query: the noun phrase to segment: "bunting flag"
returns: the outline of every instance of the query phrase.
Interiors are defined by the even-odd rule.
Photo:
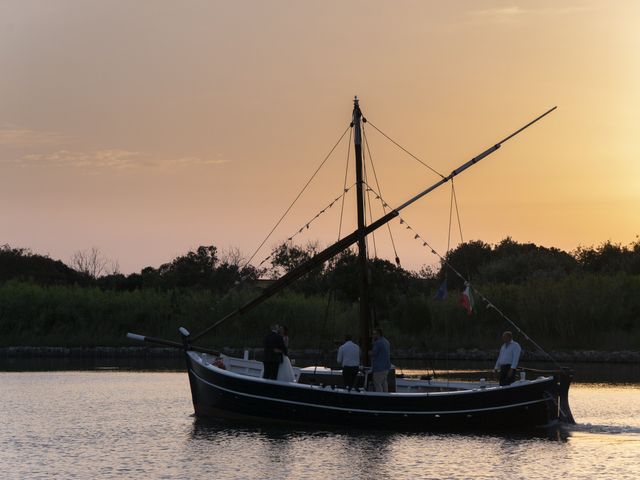
[[[468,315],[471,315],[474,307],[474,301],[472,291],[469,282],[465,282],[465,288],[461,295],[461,303],[463,307],[467,310]]]
[[[434,297],[434,300],[437,300],[444,301],[448,296],[447,281],[446,276],[443,282],[438,289]]]

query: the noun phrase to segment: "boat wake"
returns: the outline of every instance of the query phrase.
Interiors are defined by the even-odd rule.
[[[602,434],[626,435],[631,434],[640,435],[640,426],[622,425],[603,425],[587,423],[582,424],[576,424],[567,426],[567,430],[571,432]]]

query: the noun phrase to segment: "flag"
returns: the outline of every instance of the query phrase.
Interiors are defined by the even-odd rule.
[[[461,296],[461,302],[462,306],[466,309],[468,314],[471,315],[474,307],[474,301],[472,291],[469,282],[465,282],[465,288]]]
[[[443,282],[438,289],[435,295],[434,296],[434,300],[438,300],[442,301],[446,299],[448,296],[447,281],[446,276]]]

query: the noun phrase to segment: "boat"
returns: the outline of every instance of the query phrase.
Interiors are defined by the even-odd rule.
[[[376,427],[401,431],[408,430],[431,431],[437,430],[482,431],[495,429],[520,431],[561,423],[574,423],[567,396],[573,375],[569,369],[561,368],[550,371],[520,371],[519,379],[510,385],[502,386],[482,378],[477,381],[440,381],[430,378],[409,378],[397,375],[391,370],[389,392],[374,392],[369,388],[370,368],[361,368],[356,388],[344,389],[339,371],[321,367],[295,368],[293,379],[282,381],[262,378],[262,362],[249,359],[246,351],[243,358],[226,355],[215,350],[196,345],[196,341],[221,324],[254,308],[315,268],[354,245],[358,247],[360,307],[359,331],[363,365],[367,366],[370,347],[371,308],[368,303],[366,236],[399,216],[400,211],[451,180],[497,150],[506,142],[554,110],[555,106],[456,169],[449,174],[370,224],[365,224],[365,207],[362,152],[362,126],[365,121],[357,96],[354,101],[351,122],[356,174],[357,228],[351,233],[269,284],[252,300],[231,312],[200,333],[193,335],[184,327],[180,327],[181,342],[128,333],[128,337],[135,340],[180,348],[184,353],[195,415],[199,418],[267,422],[282,422],[315,426],[333,425],[350,428]]]

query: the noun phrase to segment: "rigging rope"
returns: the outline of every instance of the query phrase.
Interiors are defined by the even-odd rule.
[[[445,355],[445,368],[447,372],[447,384],[449,384],[450,375],[449,362],[449,341],[448,322],[444,321]],[[452,216],[454,192],[453,187],[453,179],[452,179],[450,199],[449,219],[448,228],[447,244],[446,255],[448,255],[450,250],[452,223]],[[445,264],[444,269],[444,281],[443,283],[445,291],[442,298],[446,298],[446,293],[448,281],[448,268]]]
[[[455,192],[453,186],[453,178],[451,181],[452,188],[451,189],[450,200],[449,223],[448,227],[447,250],[446,249],[447,255],[450,249],[451,236],[452,218],[453,214],[454,198]],[[461,237],[461,243],[463,243],[462,236]],[[445,276],[446,274],[446,269],[445,271]]]
[[[462,232],[462,228],[458,206],[454,183],[452,178],[452,185],[451,183],[452,191],[452,203],[455,207],[457,220],[459,229],[460,238],[460,242],[464,243],[463,233]],[[465,266],[467,270],[467,276],[470,280],[471,274],[469,268],[469,264],[466,251],[463,250],[463,261]]]
[[[264,245],[291,209],[323,166],[340,143],[348,131],[350,131],[351,125],[349,125],[342,134],[338,140],[312,175],[290,205],[285,211],[262,242],[248,260],[243,267],[245,269],[258,252]]]
[[[305,223],[294,233],[286,239],[286,242],[290,242],[297,236],[302,233],[305,229],[309,229],[312,223],[335,204],[339,200],[345,196],[355,185],[355,183],[348,187],[343,190],[342,194],[333,199],[330,203],[321,210],[313,217]],[[258,266],[259,267],[261,266],[271,258],[274,256],[274,251],[266,257],[266,258],[262,260]]]
[[[335,305],[335,292],[332,288],[329,293],[327,297],[327,303],[325,308],[323,324],[321,330],[321,334],[318,338],[318,344],[317,352],[320,357],[319,362],[316,362],[316,368],[314,368],[314,383],[316,375],[317,365],[325,363],[325,357],[324,352],[323,345],[326,345],[326,336],[327,326],[330,310],[332,303],[332,299]]]
[[[368,141],[363,122],[363,126],[362,130],[366,148],[369,156],[369,160],[371,164],[375,182],[378,189],[381,193],[381,188],[378,179],[377,174],[373,160],[368,142]],[[392,246],[394,253],[397,266],[400,266],[400,260],[397,251],[394,239],[392,233],[390,225],[387,223],[387,228]],[[378,195],[376,195],[376,199],[380,199],[384,214],[387,214],[386,205],[382,200],[382,198]]]
[[[541,352],[545,355],[555,364],[560,368],[562,368],[560,364],[533,339],[525,332],[512,320],[503,312],[497,307],[484,295],[471,284],[468,279],[455,268],[441,255],[418,233],[400,216],[400,224],[405,224],[407,229],[414,233],[414,239],[421,241],[423,246],[429,248],[432,254],[433,254],[439,258],[443,265],[445,265],[462,280],[467,283],[485,304],[487,309],[492,309],[501,317],[516,329],[526,340],[530,342]],[[373,191],[379,195],[375,190]]]
[[[350,156],[351,148],[350,148],[353,130],[350,129],[349,143],[347,151],[347,158],[346,163],[344,180],[343,187],[343,192],[341,208],[339,225],[338,240],[340,240],[341,236],[342,225],[344,209],[344,203],[345,195],[347,191],[346,188],[348,172]]]
[[[410,152],[374,125],[371,121],[367,119],[366,122],[370,124],[373,128],[395,145],[407,154],[434,173],[439,176],[443,179],[446,177],[427,164],[415,155]]]
[[[460,217],[457,200],[457,196],[455,191],[454,180],[453,178],[452,180],[452,192],[453,200],[455,204],[456,214],[458,222],[460,236],[461,242],[462,243],[464,242]]]
[[[365,189],[366,199],[366,206],[368,206],[369,212],[369,223],[373,223],[373,216],[371,202],[370,200],[371,190],[368,188]],[[362,153],[363,161],[363,181],[366,186],[368,180],[368,176],[366,160],[365,152],[364,149]],[[376,244],[375,231],[371,234],[374,252],[374,258],[377,258],[377,248]],[[368,247],[368,235],[365,239]],[[365,218],[367,212],[365,208]],[[367,252],[369,250],[367,247]]]

